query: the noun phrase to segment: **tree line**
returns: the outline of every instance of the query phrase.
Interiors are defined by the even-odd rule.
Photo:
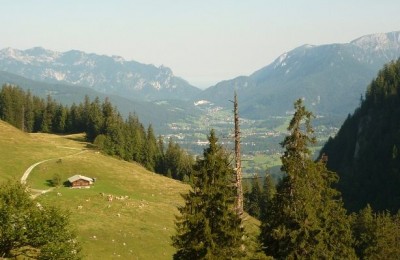
[[[165,148],[165,142],[161,136],[157,138],[150,124],[146,129],[135,114],[131,114],[125,120],[107,98],[101,102],[98,97],[91,101],[86,95],[82,103],[66,106],[53,100],[50,95],[45,99],[32,95],[29,90],[27,92],[16,86],[4,84],[0,92],[0,119],[7,122],[20,129],[27,132],[37,132],[61,134],[80,133],[85,133],[87,141],[91,142],[98,148],[110,155],[119,157],[125,160],[140,163],[149,170],[179,180],[189,182],[194,161],[193,156],[189,154],[171,139],[167,140]]]

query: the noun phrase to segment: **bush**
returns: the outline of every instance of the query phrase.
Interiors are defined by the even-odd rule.
[[[60,174],[59,173],[55,173],[51,181],[52,185],[55,187],[59,187],[62,183],[62,179]]]

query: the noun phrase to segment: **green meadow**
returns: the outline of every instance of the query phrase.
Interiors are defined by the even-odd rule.
[[[171,259],[174,252],[170,238],[175,233],[174,222],[175,216],[178,212],[177,208],[183,201],[180,194],[187,192],[190,186],[148,171],[138,164],[103,155],[85,143],[82,135],[69,135],[65,136],[45,134],[29,134],[23,133],[0,120],[0,182],[9,179],[20,179],[27,168],[31,165],[42,160],[51,159],[35,167],[27,179],[27,183],[34,193],[40,195],[35,198],[41,204],[56,205],[70,212],[71,222],[71,228],[76,230],[78,238],[82,245],[84,259]],[[53,188],[50,181],[56,174],[60,176],[63,182],[76,173],[97,179],[92,188],[72,189],[63,185]],[[244,219],[246,228],[253,236],[257,231],[258,222],[248,216]],[[39,190],[50,190],[42,194]]]

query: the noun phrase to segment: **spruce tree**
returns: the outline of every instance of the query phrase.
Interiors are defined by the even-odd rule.
[[[217,139],[213,130],[212,130],[208,139],[210,143],[208,148],[204,150],[203,158],[196,161],[192,187],[188,194],[182,195],[185,201],[183,206],[179,207],[180,215],[176,217],[176,224],[177,234],[172,237],[173,245],[177,250],[174,255],[174,259],[231,259],[243,257],[244,251],[242,238],[244,234],[242,226],[241,219],[234,210],[234,205],[236,193],[236,189],[233,184],[235,172],[230,164],[230,160],[228,155],[224,149],[217,143]]]
[[[156,166],[155,171],[160,174],[164,175],[166,174],[165,157],[165,153],[164,140],[162,136],[160,135],[158,138],[157,142],[159,153],[158,157],[156,160]]]
[[[352,228],[356,241],[356,245],[355,247],[358,257],[362,259],[400,259],[400,250],[399,246],[400,240],[400,214],[392,216],[389,212],[373,213],[372,209],[368,204],[367,207],[360,211],[356,216]]]
[[[258,219],[260,218],[261,210],[260,205],[261,207],[262,192],[260,183],[259,178],[260,178],[258,174],[257,174],[253,176],[251,184],[251,190],[249,194],[248,195],[248,203],[247,207],[246,212],[252,216]]]
[[[144,165],[148,170],[153,171],[155,170],[156,165],[156,161],[159,156],[160,152],[158,151],[159,147],[157,144],[157,140],[155,136],[154,131],[151,124],[150,124],[147,129],[146,140],[145,138],[144,157]]]
[[[312,258],[340,258],[347,259],[356,258],[352,246],[353,242],[350,229],[350,223],[342,204],[338,192],[329,187],[335,180],[335,174],[327,170],[323,162],[314,162],[311,158],[311,152],[308,147],[315,142],[311,125],[312,113],[307,111],[299,98],[295,103],[295,113],[288,127],[289,134],[281,144],[285,151],[281,158],[282,162],[282,170],[287,174],[277,187],[277,192],[272,200],[265,217],[262,221],[260,239],[266,254],[279,259]]]
[[[96,98],[89,106],[85,103],[89,101],[85,98],[84,113],[84,117],[86,121],[86,136],[87,140],[93,142],[97,135],[104,133],[103,132],[103,124],[104,120],[100,102],[99,98],[96,97]]]
[[[127,128],[127,136],[125,145],[125,149],[129,155],[129,160],[135,161],[139,163],[143,163],[144,159],[144,151],[145,139],[146,135],[145,130],[143,126],[139,121],[138,117],[135,114],[133,115],[130,114],[126,122]]]
[[[25,96],[24,113],[25,121],[24,125],[25,127],[21,130],[28,132],[32,132],[34,123],[34,119],[33,104],[31,92],[28,90]]]
[[[272,199],[273,199],[276,193],[276,187],[274,182],[270,174],[267,172],[264,182],[260,200],[260,220],[265,220],[266,217],[268,213],[268,208],[270,207]]]

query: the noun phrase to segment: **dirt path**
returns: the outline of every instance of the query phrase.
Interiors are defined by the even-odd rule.
[[[55,160],[53,159],[46,159],[48,160],[44,160],[36,163],[32,165],[26,170],[21,178],[21,182],[22,184],[26,184],[26,180],[33,169],[38,165],[45,162],[52,160]]]
[[[82,150],[77,153],[61,157],[54,158],[43,160],[32,165],[25,171],[21,178],[21,182],[22,184],[26,184],[26,181],[29,176],[29,175],[34,168],[39,165],[46,162],[53,160],[65,158],[73,156],[78,155],[87,151],[88,150]],[[43,194],[50,191],[54,189],[55,188],[51,188],[46,190],[41,190],[33,189],[31,190],[39,193],[37,195],[33,195],[33,197],[37,197],[38,195]],[[69,148],[69,146],[68,149],[77,149],[75,148]],[[67,147],[61,147],[63,148],[67,148]]]

